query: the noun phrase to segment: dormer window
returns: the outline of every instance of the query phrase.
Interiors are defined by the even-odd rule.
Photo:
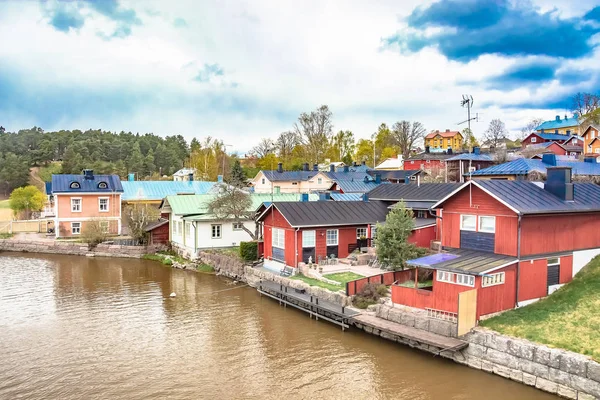
[[[108,188],[108,184],[105,182],[99,182],[98,184],[98,188],[101,189],[106,189]]]
[[[72,189],[80,189],[80,183],[78,182],[72,182],[69,187]]]

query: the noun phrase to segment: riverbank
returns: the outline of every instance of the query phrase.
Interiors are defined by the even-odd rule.
[[[164,246],[128,246],[108,244],[100,244],[91,249],[86,243],[82,243],[62,241],[51,239],[41,240],[0,239],[0,251],[33,253],[74,255],[92,257],[108,257],[131,258],[142,258],[145,254],[157,252],[164,249]]]

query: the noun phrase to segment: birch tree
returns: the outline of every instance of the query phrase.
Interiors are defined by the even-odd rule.
[[[332,113],[327,105],[323,105],[316,110],[309,113],[303,113],[299,116],[298,121],[294,126],[294,130],[300,139],[305,148],[307,162],[318,163],[324,159],[331,139],[333,130]]]

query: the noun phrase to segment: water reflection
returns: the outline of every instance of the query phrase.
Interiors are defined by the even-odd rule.
[[[125,399],[253,398],[270,399],[322,398],[387,399],[545,399],[553,397],[527,387],[351,330],[344,332],[332,325],[312,320],[298,310],[281,308],[274,300],[260,297],[254,289],[233,286],[230,281],[213,276],[171,269],[151,261],[60,256],[34,256],[2,253],[0,257],[0,398]],[[177,292],[177,298],[168,298],[171,292]]]

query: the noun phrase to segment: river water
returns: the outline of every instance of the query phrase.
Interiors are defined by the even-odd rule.
[[[343,332],[337,326],[312,320],[298,310],[281,308],[276,301],[259,296],[253,288],[235,286],[228,280],[216,276],[171,269],[153,261],[2,253],[0,257],[0,399],[385,399],[550,399],[555,398],[531,388],[354,330]],[[177,298],[169,298],[170,292],[176,292]]]

